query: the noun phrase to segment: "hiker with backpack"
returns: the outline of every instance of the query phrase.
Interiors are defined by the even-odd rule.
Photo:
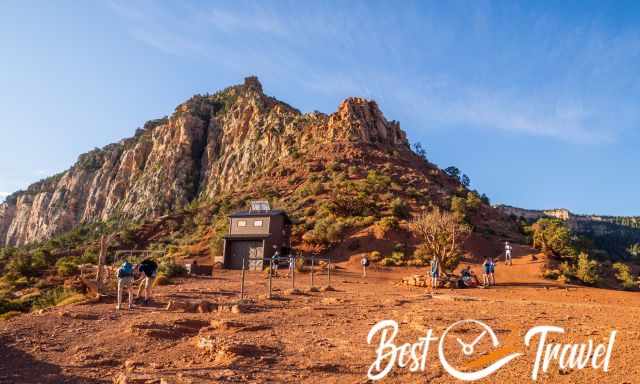
[[[153,285],[156,277],[157,273],[158,266],[156,262],[151,259],[145,259],[137,266],[137,270],[142,274],[141,282],[138,288],[137,297],[140,298],[141,293],[143,286],[145,291],[144,298],[144,304],[148,304],[151,298]]]
[[[434,291],[438,288],[439,272],[439,262],[437,258],[433,257],[430,262],[430,268],[431,286],[431,290]]]
[[[130,310],[133,305],[133,294],[134,274],[134,270],[133,265],[128,261],[126,259],[117,271],[117,303],[116,310],[121,310],[122,294],[123,289],[127,289],[129,297],[128,298],[128,309]]]
[[[370,264],[370,262],[366,256],[363,256],[361,262],[361,264],[363,268],[363,278],[365,278],[367,277],[366,270],[367,268]]]

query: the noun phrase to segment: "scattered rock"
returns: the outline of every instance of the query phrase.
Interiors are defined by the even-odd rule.
[[[193,313],[196,312],[196,304],[188,302],[182,302],[172,300],[168,302],[166,309],[168,311],[177,311]]]
[[[236,321],[227,320],[223,319],[215,319],[210,321],[210,327],[211,329],[222,330],[227,330],[237,328],[241,328],[245,326],[244,324]]]
[[[320,288],[320,292],[323,292],[336,291],[332,286],[328,285],[326,286],[324,286]]]
[[[197,304],[196,311],[199,313],[208,313],[217,310],[217,304],[208,302],[209,301],[204,300]]]
[[[288,289],[283,292],[287,295],[299,295],[303,294],[303,292],[296,288],[291,288],[293,289]]]
[[[324,298],[321,300],[321,304],[328,305],[332,305],[341,303],[341,300],[337,298],[333,297],[327,297],[329,298]]]

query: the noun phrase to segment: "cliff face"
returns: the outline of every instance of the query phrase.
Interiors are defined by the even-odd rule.
[[[45,239],[82,223],[118,218],[129,219],[153,218],[183,207],[198,196],[209,197],[221,192],[233,190],[234,186],[287,157],[293,156],[303,148],[330,143],[356,143],[395,148],[408,149],[408,142],[398,123],[387,121],[375,102],[359,98],[350,98],[342,102],[337,112],[327,116],[319,113],[303,114],[286,104],[264,94],[261,85],[255,77],[250,77],[241,85],[231,87],[210,96],[197,96],[178,106],[170,117],[149,122],[132,137],[82,155],[69,170],[33,185],[8,197],[0,206],[0,245],[19,245]]]

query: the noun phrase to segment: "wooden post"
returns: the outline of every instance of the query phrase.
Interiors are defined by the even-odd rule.
[[[291,268],[292,284],[292,289],[295,289],[295,270],[296,265],[295,256],[291,255],[290,256],[291,260],[290,261],[290,267],[293,266],[293,268]]]
[[[332,284],[331,283],[331,256],[328,256],[328,269],[327,267],[328,275],[328,285]]]
[[[270,262],[268,284],[268,299],[271,299],[272,295],[272,278],[273,264],[273,260],[274,259],[270,258]]]
[[[98,262],[96,280],[96,288],[97,294],[99,297],[102,293],[103,266],[106,261],[107,237],[103,234],[100,238],[100,249],[98,258]]]
[[[241,281],[241,286],[240,290],[241,300],[245,299],[244,298],[244,294],[245,276],[245,257],[243,256],[242,262]]]
[[[312,263],[311,264],[311,287],[314,287],[314,272],[315,258],[313,254],[312,253],[311,259]]]

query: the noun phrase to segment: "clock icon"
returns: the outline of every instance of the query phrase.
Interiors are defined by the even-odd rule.
[[[483,331],[470,343],[465,343],[461,338],[456,338],[458,344],[462,347],[462,351],[465,356],[469,356],[473,354],[478,343],[488,335],[492,346],[496,349],[500,344],[497,336],[490,326],[478,320],[462,320],[455,323],[448,327],[443,333],[440,339],[438,347],[439,358],[444,369],[455,378],[465,381],[474,381],[488,376],[493,373],[512,360],[522,355],[522,353],[512,353],[494,362],[486,368],[473,372],[467,372],[459,371],[448,362],[444,349],[444,345],[447,335],[454,329],[465,324],[471,324],[479,326]]]

